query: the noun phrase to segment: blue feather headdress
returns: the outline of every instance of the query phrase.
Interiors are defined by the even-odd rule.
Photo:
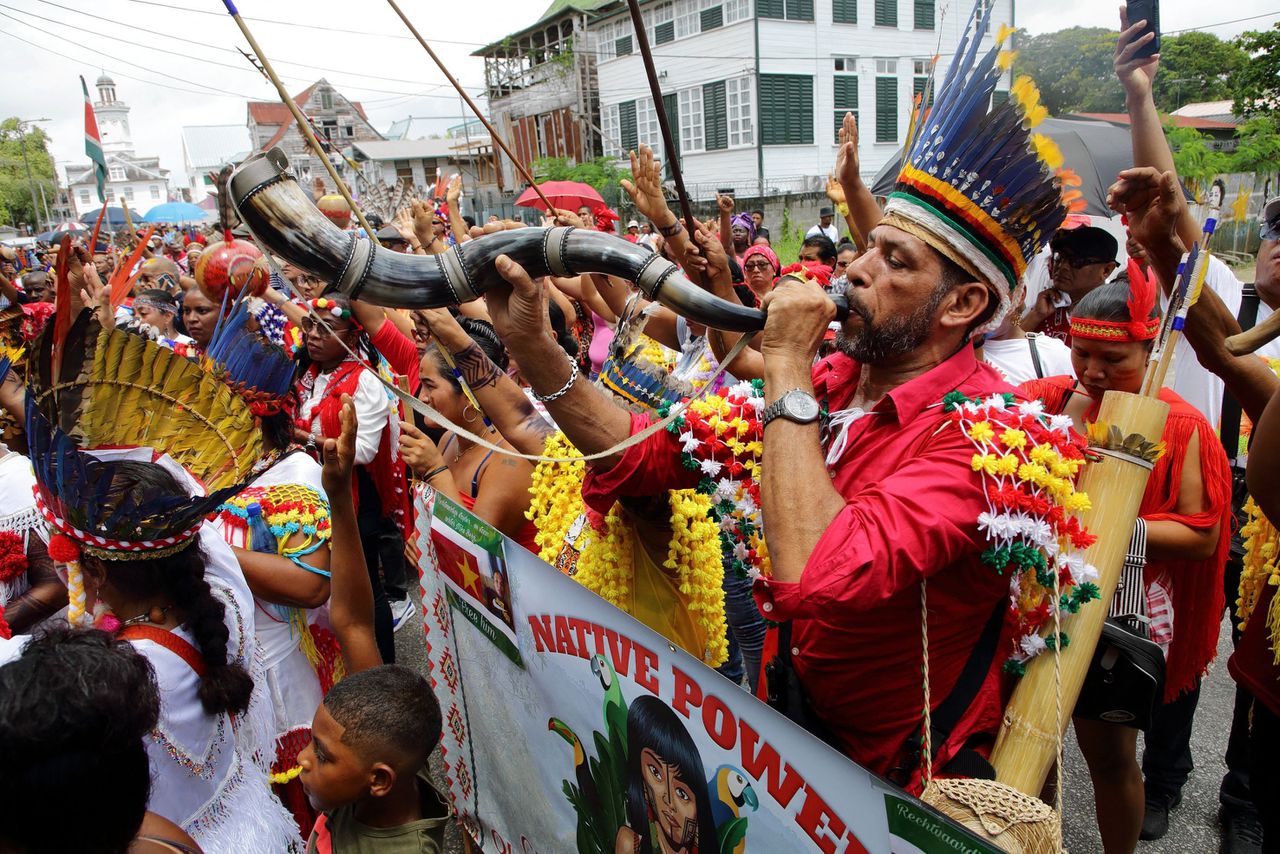
[[[108,560],[158,558],[183,549],[195,538],[205,517],[245,487],[241,481],[205,495],[139,495],[132,485],[129,469],[138,466],[137,453],[132,459],[117,451],[100,452],[102,457],[80,449],[69,435],[51,425],[37,404],[35,395],[28,394],[26,408],[26,431],[36,484],[37,507],[56,533],[65,536],[83,551]]]
[[[885,209],[884,222],[919,237],[994,290],[1000,301],[999,309],[984,329],[997,327],[1005,315],[1029,261],[1051,238],[1079,198],[1077,177],[1062,168],[1062,156],[1053,140],[1032,131],[1047,115],[1034,83],[1025,75],[1016,79],[1007,102],[991,106],[993,92],[1016,55],[1001,48],[1014,30],[1002,26],[992,47],[980,55],[981,36],[987,32],[994,3],[976,2],[956,53],[931,107],[915,112],[900,173]]]
[[[249,321],[254,318],[249,299],[242,299],[233,306],[230,316],[222,321],[210,342],[206,356],[207,367],[247,402],[256,416],[272,415],[286,409],[291,394],[296,364],[286,350],[270,341],[262,334],[249,328]]]

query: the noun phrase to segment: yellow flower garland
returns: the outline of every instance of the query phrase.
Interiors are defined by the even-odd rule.
[[[586,467],[582,461],[542,462],[535,469],[531,485],[532,501],[526,516],[538,525],[536,541],[541,559],[555,566],[566,544],[580,552],[572,578],[624,612],[630,612],[634,572],[632,557],[634,530],[623,517],[620,506],[615,504],[605,518],[603,533],[584,525],[571,544],[567,539],[570,529],[586,511],[580,494]],[[707,639],[701,658],[711,666],[718,666],[728,659],[722,582],[723,574],[718,525],[711,516],[711,499],[692,490],[674,490],[669,493],[672,534],[664,567],[675,574],[680,593],[687,597],[691,617]],[[562,459],[579,454],[561,432],[548,437],[543,454]]]
[[[1266,585],[1280,586],[1280,563],[1277,559],[1280,548],[1280,534],[1250,497],[1244,508],[1249,520],[1241,529],[1241,534],[1245,539],[1245,552],[1239,586],[1238,611],[1239,618],[1238,629],[1244,630]],[[1275,662],[1280,665],[1280,594],[1273,598],[1265,618]]]

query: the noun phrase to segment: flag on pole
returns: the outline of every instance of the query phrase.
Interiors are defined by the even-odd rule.
[[[95,165],[95,171],[98,197],[101,204],[105,204],[105,185],[107,173],[107,169],[100,136],[93,107],[84,77],[80,77],[85,100],[85,152]]]

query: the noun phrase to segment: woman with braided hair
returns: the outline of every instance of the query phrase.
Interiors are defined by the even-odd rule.
[[[67,616],[73,624],[92,622],[134,645],[154,668],[162,699],[159,720],[146,739],[153,783],[147,809],[179,825],[207,852],[255,850],[287,851],[296,846],[299,834],[291,817],[269,791],[266,763],[271,755],[272,717],[252,627],[252,598],[233,553],[204,517],[238,488],[232,486],[205,497],[185,472],[168,458],[145,450],[82,452],[66,436],[29,411],[38,504],[51,529],[50,555],[67,566],[71,603]]]

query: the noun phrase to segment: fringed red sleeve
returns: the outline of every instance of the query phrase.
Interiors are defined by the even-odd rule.
[[[1201,413],[1169,389],[1162,389],[1159,397],[1171,406],[1163,437],[1167,450],[1156,464],[1144,494],[1139,514],[1148,521],[1173,521],[1201,531],[1218,526],[1217,541],[1213,554],[1208,559],[1149,561],[1144,575],[1148,584],[1158,579],[1169,588],[1174,612],[1173,638],[1167,661],[1164,701],[1169,702],[1193,687],[1215,657],[1224,605],[1223,573],[1231,536],[1231,480],[1228,459],[1212,426]],[[1187,449],[1193,436],[1199,436],[1200,470],[1205,498],[1203,511],[1190,515],[1175,512]]]

